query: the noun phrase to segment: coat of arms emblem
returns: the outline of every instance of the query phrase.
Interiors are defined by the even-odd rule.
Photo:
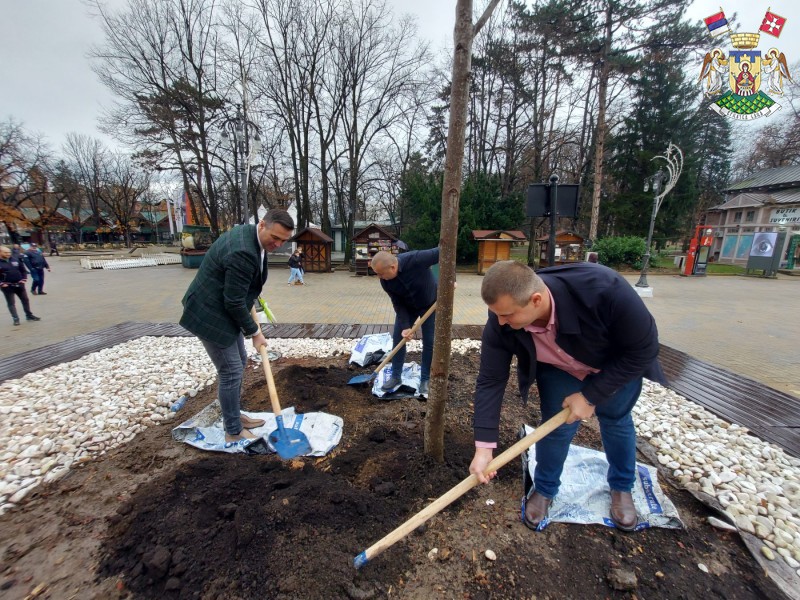
[[[710,108],[721,115],[741,120],[750,120],[769,115],[782,108],[772,97],[783,95],[784,80],[791,80],[785,54],[773,46],[764,53],[757,49],[761,33],[732,33],[722,10],[704,20],[712,37],[728,34],[733,47],[726,55],[724,49],[716,48],[705,54],[700,73],[700,82],[706,96],[715,99]],[[786,19],[768,10],[758,32],[763,32],[778,38],[784,29]]]

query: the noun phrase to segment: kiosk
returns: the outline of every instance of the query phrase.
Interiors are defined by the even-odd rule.
[[[711,247],[713,243],[712,229],[703,225],[698,225],[695,230],[695,234],[690,243],[689,249],[681,276],[705,276]]]
[[[356,276],[376,275],[369,266],[370,259],[378,252],[382,250],[396,254],[400,251],[396,245],[397,237],[375,223],[372,223],[364,229],[355,234],[353,240],[353,256]]]

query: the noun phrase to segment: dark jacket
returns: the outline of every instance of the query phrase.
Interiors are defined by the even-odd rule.
[[[555,301],[557,324],[556,342],[565,352],[579,361],[601,371],[585,377],[581,391],[592,404],[603,404],[628,382],[643,376],[661,383],[667,383],[657,359],[659,349],[658,336],[655,320],[631,285],[616,272],[602,265],[590,263],[577,263],[544,269],[537,272],[549,289]],[[475,391],[474,433],[476,441],[497,442],[501,406],[513,355],[518,359],[517,373],[520,392],[524,401],[536,375],[536,352],[531,333],[500,325],[496,315],[490,312],[482,337],[481,363]]]
[[[299,256],[292,254],[289,259],[288,261],[288,265],[290,268],[294,268],[296,269],[301,268],[302,259]]]
[[[42,253],[37,250],[30,249],[25,252],[25,256],[27,257],[27,264],[33,269],[39,269],[50,268],[48,263],[46,259]]]
[[[203,340],[212,342],[225,347],[232,345],[240,333],[250,336],[258,332],[258,326],[251,317],[250,311],[267,277],[266,259],[261,273],[261,250],[256,237],[256,225],[244,225],[235,227],[221,236],[213,243],[204,257],[195,279],[191,283],[182,301],[184,310],[179,324]]]
[[[28,272],[19,256],[12,256],[7,260],[0,259],[0,282],[10,284],[16,284],[23,280],[27,279]]]
[[[382,287],[388,294],[397,313],[415,313],[420,316],[436,301],[437,293],[437,284],[430,267],[439,262],[439,247],[431,249],[407,252],[397,256],[398,264],[398,275],[392,280],[381,280]]]

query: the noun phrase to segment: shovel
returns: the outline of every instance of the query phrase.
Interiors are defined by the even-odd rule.
[[[472,474],[397,528],[354,558],[354,565],[357,569],[363,567],[373,558],[403,538],[478,484],[477,475]],[[489,473],[497,470],[518,456],[535,443],[566,422],[570,412],[570,408],[566,408],[557,414],[493,459],[483,473]]]
[[[268,435],[268,441],[275,449],[277,453],[283,460],[287,460],[310,453],[312,449],[307,436],[298,430],[292,428],[288,429],[284,426],[281,407],[278,398],[266,345],[261,345],[258,349],[261,356],[272,408],[278,428]]]
[[[371,382],[407,342],[407,338],[404,337],[382,361],[374,371],[368,375],[359,375],[355,376],[348,381],[348,385],[357,385]],[[412,327],[408,337],[412,337],[421,326],[434,311],[438,302],[434,302],[428,310],[420,317],[416,321]]]

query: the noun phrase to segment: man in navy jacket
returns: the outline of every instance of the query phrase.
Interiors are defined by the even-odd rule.
[[[664,376],[657,359],[659,349],[656,322],[630,284],[616,272],[599,264],[580,263],[544,269],[536,273],[526,266],[512,261],[501,261],[489,268],[482,284],[482,298],[489,308],[489,317],[483,332],[480,369],[475,390],[474,429],[476,452],[469,470],[484,484],[497,473],[483,474],[497,445],[501,405],[513,355],[518,359],[518,380],[523,401],[535,379],[539,392],[543,421],[552,417],[564,407],[572,410],[567,422],[536,444],[536,467],[534,475],[534,494],[527,500],[524,522],[535,530],[547,514],[552,498],[557,494],[568,448],[581,420],[597,415],[609,467],[607,477],[611,492],[611,519],[619,529],[631,531],[638,522],[631,494],[635,480],[635,430],[631,412],[641,391],[643,377],[664,383]]]
[[[27,280],[27,271],[21,260],[20,255],[12,256],[12,250],[5,246],[0,246],[0,287],[5,297],[8,309],[12,317],[14,326],[19,326],[20,322],[16,308],[15,295],[20,298],[27,321],[39,321],[40,319],[31,312],[29,301],[25,288],[25,284]]]
[[[389,296],[396,313],[393,335],[393,342],[396,347],[403,338],[408,336],[415,319],[423,315],[437,299],[437,284],[430,267],[439,262],[439,247],[434,249],[405,252],[396,256],[386,251],[379,251],[372,259],[370,265],[373,271],[380,277],[382,286]],[[435,312],[421,326],[423,345],[419,395],[427,397],[428,393],[435,327]],[[401,385],[401,377],[405,356],[405,345],[392,358],[390,379],[386,381],[382,387],[383,391],[390,391]]]
[[[44,269],[50,270],[49,264],[36,243],[32,243],[30,248],[25,252],[25,256],[30,269],[31,276],[33,280],[31,291],[33,295],[47,295],[43,290],[44,280]]]

